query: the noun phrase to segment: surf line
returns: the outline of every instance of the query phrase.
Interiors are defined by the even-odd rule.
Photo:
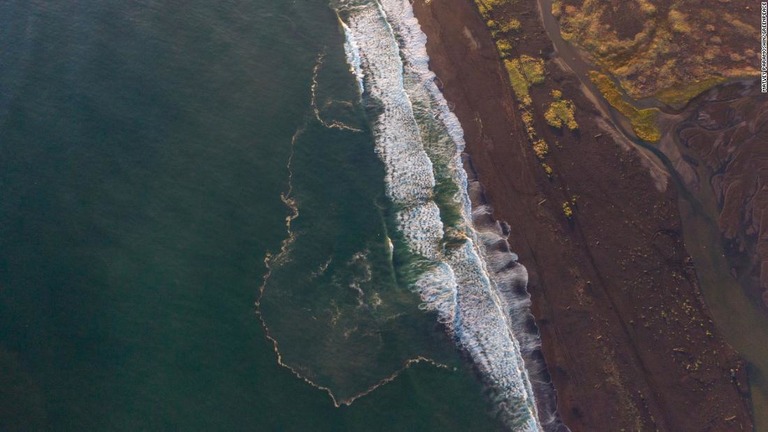
[[[308,122],[306,121],[295,132],[291,140],[289,157],[286,166],[288,173],[287,190],[281,193],[281,200],[291,212],[285,217],[285,224],[287,236],[282,242],[278,253],[267,252],[263,260],[266,270],[262,283],[259,287],[255,304],[255,312],[264,331],[265,337],[271,343],[276,356],[277,363],[288,370],[296,377],[313,387],[326,393],[330,398],[334,407],[349,406],[355,401],[371,393],[377,389],[393,381],[403,372],[418,363],[426,363],[441,369],[452,370],[456,369],[426,357],[419,356],[406,360],[402,367],[370,387],[348,398],[342,399],[337,398],[329,387],[316,383],[302,374],[283,360],[278,341],[272,334],[262,313],[261,306],[261,301],[272,274],[273,269],[286,261],[289,255],[291,246],[295,241],[297,237],[292,228],[292,222],[300,215],[297,201],[293,196],[293,171],[292,166],[296,143],[301,135],[305,132]]]
[[[326,55],[326,47],[318,54],[313,70],[311,89],[311,97],[310,104],[317,121],[327,128],[332,129],[348,130],[354,132],[362,132],[362,130],[345,124],[342,122],[335,120],[329,122],[323,119],[320,113],[320,109],[317,103],[317,98],[318,76]],[[330,101],[324,105],[327,106],[334,101]]]
[[[434,264],[426,269],[412,286],[424,303],[419,308],[436,311],[458,347],[468,354],[487,385],[503,422],[512,430],[541,431],[543,427],[524,354],[537,349],[538,339],[528,334],[525,310],[531,300],[522,295],[528,274],[512,252],[498,257],[484,242],[488,239],[474,226],[467,174],[463,168],[461,154],[465,146],[461,126],[434,82],[434,73],[429,69],[426,40],[408,0],[341,0],[337,13],[345,33],[348,62],[362,89],[361,97],[376,107],[373,129],[377,153],[384,164],[388,198],[398,207],[396,218],[399,230],[412,253]],[[459,217],[457,221],[445,221],[435,193],[439,181],[451,181],[458,191],[450,197],[452,208]]]

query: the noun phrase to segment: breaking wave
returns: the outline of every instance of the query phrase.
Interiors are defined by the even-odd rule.
[[[539,352],[539,337],[529,311],[530,297],[526,290],[527,273],[507,244],[508,230],[490,216],[490,209],[482,202],[473,210],[469,192],[481,198],[478,182],[469,182],[461,157],[464,148],[463,131],[435,83],[435,75],[429,70],[426,41],[408,0],[340,0],[335,6],[346,38],[345,49],[350,69],[357,79],[363,100],[372,118],[376,152],[385,165],[387,194],[396,209],[396,223],[408,251],[428,263],[414,282],[414,287],[421,297],[423,309],[436,311],[438,318],[453,335],[456,343],[468,353],[492,392],[496,408],[508,427],[522,431],[557,430],[562,426],[555,413],[554,403],[537,403],[529,372],[539,379],[535,384],[545,389],[541,394],[553,395]]]

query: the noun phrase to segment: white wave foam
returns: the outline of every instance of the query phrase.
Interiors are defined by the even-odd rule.
[[[361,60],[359,49],[353,38],[349,37],[351,32],[346,24],[340,19],[338,20],[344,29],[345,36],[347,36],[345,40],[344,47],[346,57],[350,66],[350,72],[355,76],[359,91],[362,94],[364,90],[364,86],[363,79],[364,75],[362,71]]]
[[[440,320],[454,333],[457,343],[467,351],[497,395],[497,405],[508,426],[516,430],[535,431],[541,430],[532,390],[512,321],[509,317],[510,301],[499,289],[498,281],[492,279],[486,264],[482,245],[489,238],[479,238],[473,227],[471,205],[467,192],[468,181],[460,157],[464,147],[463,130],[434,82],[435,77],[428,67],[426,40],[407,0],[370,0],[369,4],[341,4],[345,17],[342,23],[346,36],[345,50],[352,69],[361,80],[367,95],[377,101],[381,107],[374,124],[376,152],[385,164],[387,192],[397,211],[398,227],[411,251],[436,263],[414,283],[423,301],[422,308],[437,311]],[[432,196],[435,183],[433,161],[447,167],[459,191],[455,197],[462,219],[458,228],[463,229],[466,240],[459,246],[442,246],[444,228],[439,209]],[[527,281],[524,268],[519,263],[513,271],[493,271],[494,276]]]

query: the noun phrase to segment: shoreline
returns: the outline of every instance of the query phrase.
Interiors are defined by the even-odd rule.
[[[462,0],[416,0],[413,8],[427,39],[430,67],[437,75],[443,92],[463,126],[468,154],[494,211],[493,218],[510,223],[509,246],[528,270],[533,313],[542,338],[542,351],[557,394],[557,406],[564,424],[574,431],[587,430],[752,430],[747,398],[746,368],[733,349],[720,338],[704,304],[683,238],[676,192],[669,183],[661,189],[634,148],[611,139],[610,132],[601,127],[600,111],[579,92],[577,79],[558,69],[552,60],[547,62],[547,83],[531,90],[534,106],[541,106],[551,88],[557,88],[576,103],[579,131],[572,133],[547,129],[540,112],[535,115],[536,128],[549,141],[557,144],[550,159],[555,172],[551,179],[543,173],[528,142],[511,90],[488,30],[472,3]],[[535,0],[528,0],[521,5],[522,39],[517,53],[553,58],[553,49],[540,22]],[[564,218],[560,205],[574,194],[580,197],[573,219]]]
[[[487,217],[489,210],[477,199],[482,192],[476,188],[471,191],[461,151],[465,148],[461,126],[437,85],[438,80],[428,64],[427,37],[422,31],[409,3],[402,0],[385,0],[371,5],[339,11],[345,35],[345,53],[351,72],[364,72],[364,88],[368,96],[383,108],[375,123],[375,145],[380,158],[385,164],[387,195],[395,204],[402,204],[403,210],[396,210],[397,227],[409,249],[440,264],[419,276],[414,285],[423,302],[419,309],[434,310],[459,347],[469,356],[494,403],[495,416],[512,430],[562,432],[549,408],[540,416],[533,386],[551,394],[551,386],[544,368],[532,367],[540,348],[539,338],[530,314],[530,297],[526,290],[527,274],[506,243],[507,232],[502,225]],[[446,181],[455,186],[443,195],[430,196],[438,183]],[[441,139],[425,142],[421,137],[438,131]],[[418,106],[429,107],[429,115],[419,115]],[[403,166],[416,175],[399,176]],[[453,222],[440,216],[453,213]]]
[[[488,200],[483,186],[480,182],[469,155],[465,153],[462,156],[463,168],[467,176],[467,192],[470,198],[472,207],[472,224],[482,245],[490,276],[497,281],[497,285],[501,287],[499,294],[507,301],[509,318],[517,340],[520,345],[527,375],[529,376],[541,425],[544,432],[566,432],[570,431],[563,423],[557,407],[557,393],[542,352],[540,332],[531,308],[531,297],[526,283],[522,283],[515,277],[509,275],[527,274],[527,269],[518,262],[518,256],[511,247],[509,241],[510,226],[506,222],[497,220],[493,216],[493,209]]]

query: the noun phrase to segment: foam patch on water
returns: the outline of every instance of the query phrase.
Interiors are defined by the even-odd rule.
[[[318,101],[318,89],[319,85],[318,76],[324,62],[325,56],[325,50],[318,55],[313,71],[310,89],[310,105],[317,122],[330,129],[337,129],[355,132],[361,132],[361,129],[346,124],[338,120],[326,120],[321,112],[323,108],[333,105],[334,103],[341,104],[348,104],[351,106],[348,102],[332,100],[328,101],[321,107]]]
[[[428,67],[426,39],[407,0],[381,0],[377,2],[347,1],[338,6],[345,30],[348,61],[358,77],[362,74],[362,93],[379,104],[373,127],[377,154],[385,164],[387,193],[397,210],[396,218],[398,226],[410,251],[431,261],[433,265],[414,284],[423,301],[422,308],[437,311],[439,318],[454,335],[457,343],[468,352],[492,390],[501,417],[512,430],[536,431],[543,430],[523,354],[538,347],[538,336],[533,332],[523,332],[523,347],[516,333],[529,317],[527,313],[516,320],[509,311],[527,310],[530,300],[525,289],[527,274],[506,245],[506,238],[500,225],[479,231],[474,230],[472,205],[467,192],[469,183],[460,158],[464,147],[463,130],[434,82],[435,77]],[[462,220],[446,229],[433,195],[436,168],[448,170],[450,179],[459,188],[454,199]],[[447,245],[444,233],[449,231],[453,242]],[[476,210],[474,216],[482,216],[483,209]]]
[[[363,74],[361,65],[362,61],[360,55],[359,48],[353,38],[351,38],[351,32],[346,24],[340,20],[342,26],[346,37],[344,45],[344,49],[348,63],[350,66],[350,71],[356,79],[360,93],[364,91]]]

